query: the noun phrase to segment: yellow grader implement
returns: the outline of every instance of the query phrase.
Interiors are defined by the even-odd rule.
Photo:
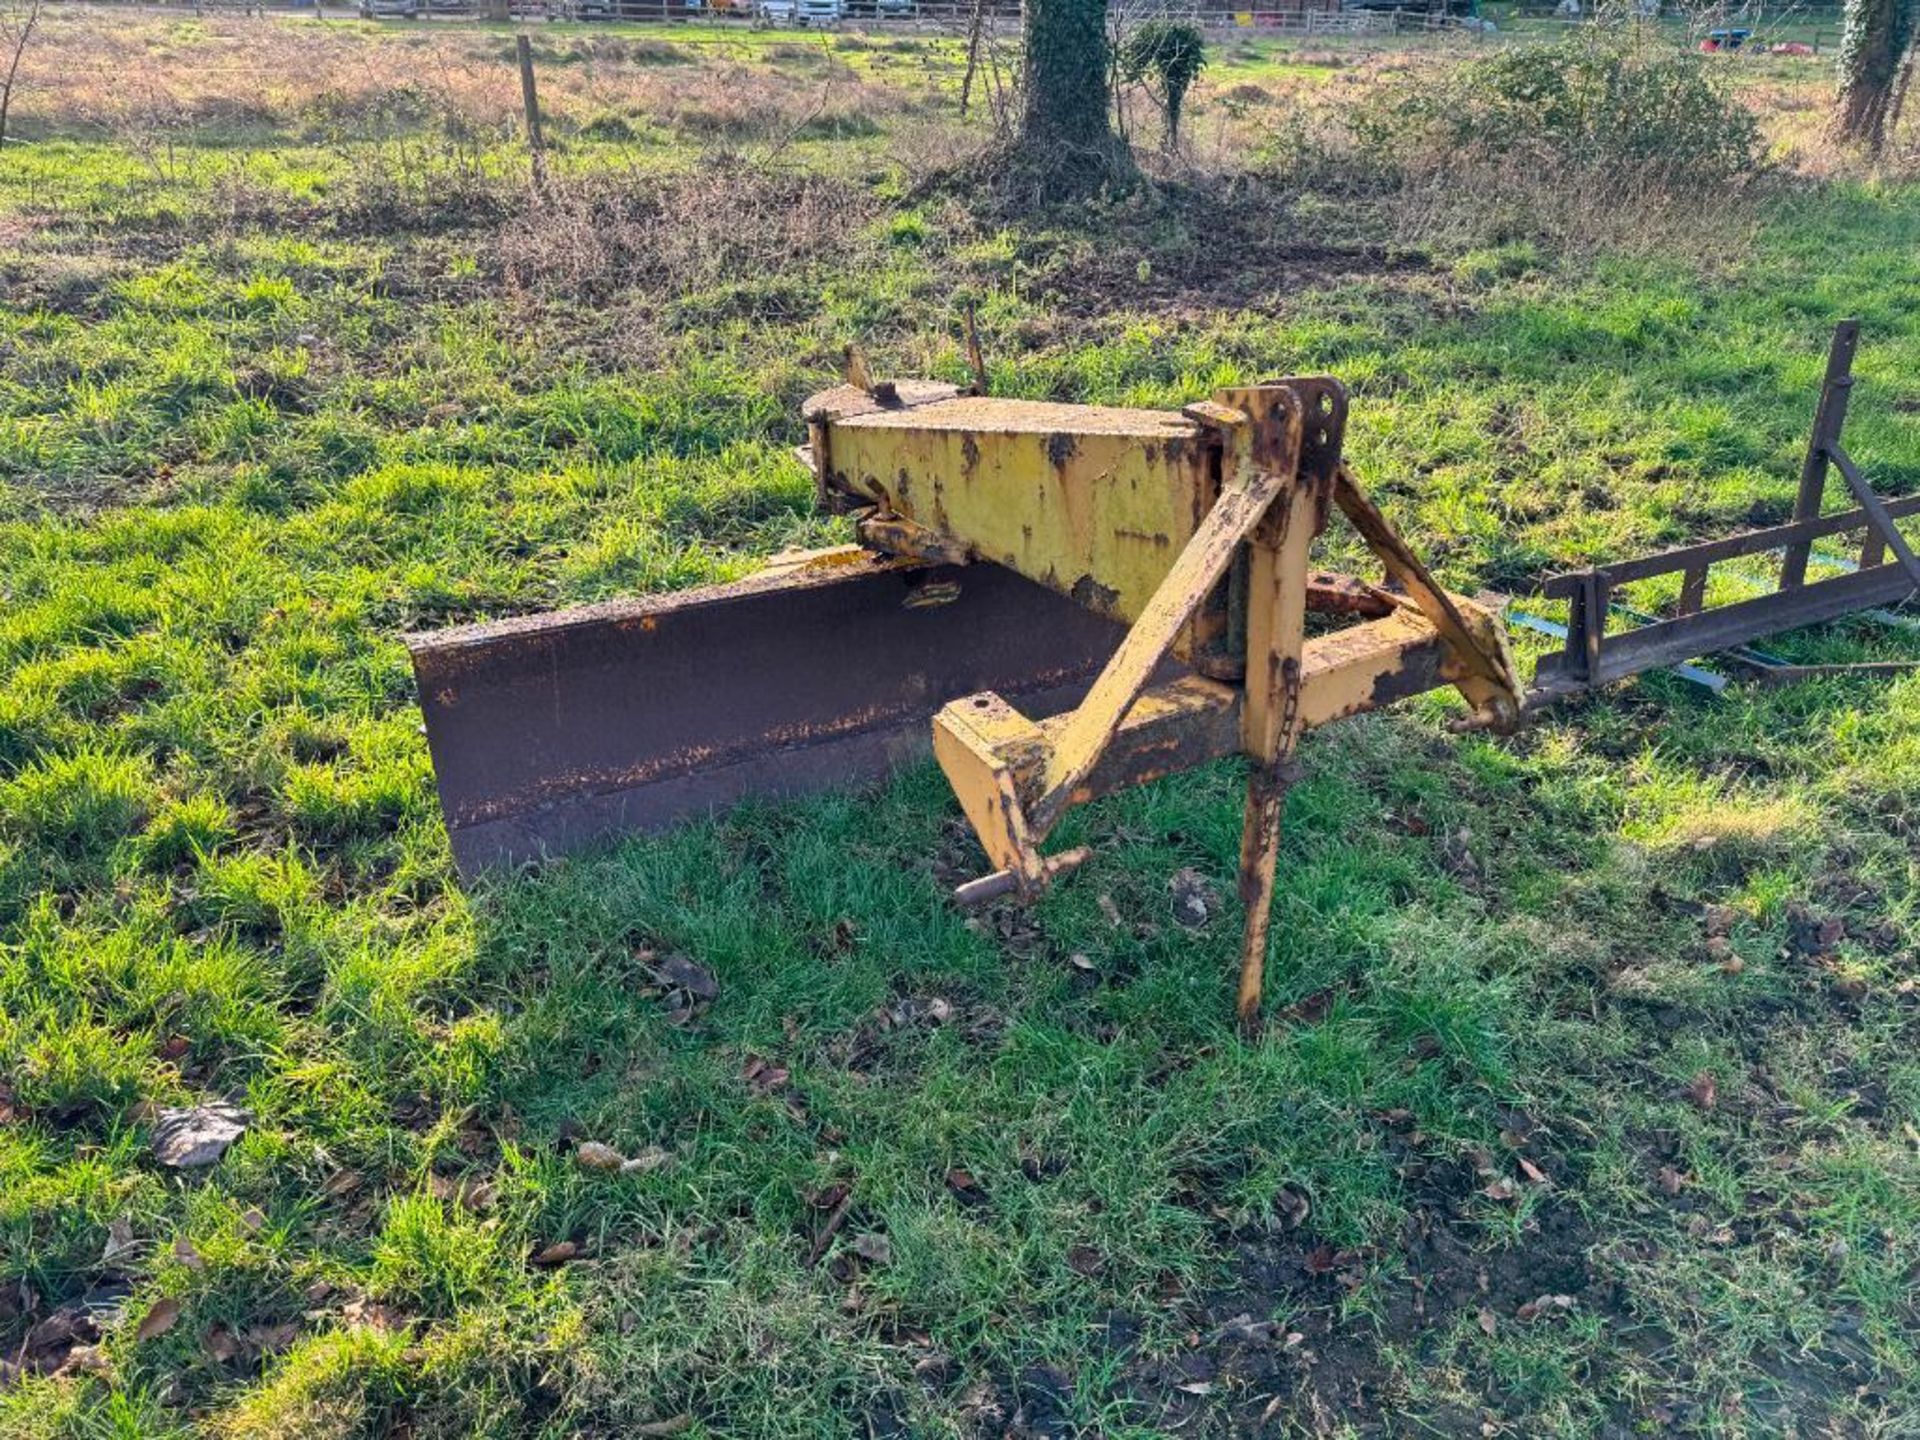
[[[874,382],[850,354],[847,383],[807,402],[808,458],[823,508],[851,514],[859,544],[785,559],[745,582],[419,636],[412,653],[447,822],[463,873],[563,852],[610,835],[662,827],[751,794],[789,794],[866,780],[925,752],[927,739],[993,869],[955,892],[961,904],[1035,896],[1088,855],[1041,849],[1068,809],[1107,794],[1238,752],[1249,766],[1237,889],[1245,911],[1237,1004],[1243,1024],[1257,1018],[1284,799],[1303,730],[1437,688],[1453,686],[1467,702],[1461,725],[1509,731],[1531,707],[1655,666],[1908,596],[1920,567],[1893,521],[1920,503],[1881,504],[1839,444],[1856,327],[1838,333],[1792,524],[1550,582],[1573,602],[1565,646],[1529,692],[1518,678],[1497,602],[1446,592],[1368,498],[1340,452],[1349,398],[1337,380],[1310,376],[1227,390],[1178,412],[1012,401],[934,381]],[[1777,548],[1786,554],[1778,593],[1716,610],[1701,605],[1710,564]],[[1685,576],[1679,615],[1609,636],[1612,590],[1627,579],[1670,571]],[[1337,512],[1379,563],[1375,580],[1314,571],[1311,547]],[[1864,529],[1860,567],[1838,580],[1805,580],[1812,540]],[[1819,499],[1829,463],[1841,469],[1861,508],[1823,518]]]

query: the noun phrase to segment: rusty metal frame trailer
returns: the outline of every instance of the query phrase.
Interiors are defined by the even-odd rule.
[[[1842,444],[1841,433],[1853,380],[1852,365],[1858,342],[1858,321],[1848,320],[1836,328],[1791,520],[1785,524],[1552,577],[1542,593],[1570,604],[1564,649],[1539,660],[1528,699],[1529,709],[1689,658],[1734,651],[1737,663],[1776,684],[1838,669],[1881,671],[1902,667],[1765,666],[1738,659],[1742,647],[1767,636],[1903,601],[1920,585],[1920,563],[1894,521],[1920,514],[1920,496],[1882,502]],[[1782,557],[1775,591],[1722,606],[1704,606],[1709,573],[1714,564],[1777,552]],[[1674,614],[1609,635],[1607,627],[1618,589],[1630,583],[1673,573],[1683,577]],[[1808,581],[1807,572],[1815,540],[1860,533],[1858,566],[1849,573]],[[1829,467],[1839,471],[1857,507],[1825,516],[1820,514]]]

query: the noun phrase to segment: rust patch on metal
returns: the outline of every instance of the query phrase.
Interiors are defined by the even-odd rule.
[[[1377,618],[1393,613],[1398,606],[1392,595],[1355,577],[1331,572],[1317,572],[1309,577],[1307,584],[1307,605],[1309,610],[1320,613],[1346,614]]]
[[[1118,600],[1118,592],[1101,584],[1090,574],[1082,576],[1074,583],[1069,592],[1071,598],[1079,604],[1102,614],[1111,614]]]

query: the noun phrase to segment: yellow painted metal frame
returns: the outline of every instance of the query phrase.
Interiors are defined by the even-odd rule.
[[[823,496],[865,507],[857,528],[868,545],[934,560],[992,559],[1132,625],[1078,708],[1037,722],[989,692],[952,701],[934,719],[934,753],[997,873],[960,889],[963,901],[1008,893],[1030,898],[1086,856],[1084,850],[1046,857],[1039,848],[1069,808],[1113,790],[1237,751],[1251,762],[1238,879],[1245,916],[1237,1007],[1244,1024],[1257,1018],[1284,798],[1303,729],[1445,683],[1459,688],[1479,723],[1504,728],[1519,719],[1520,687],[1498,615],[1438,586],[1339,460],[1347,398],[1337,381],[1310,377],[1224,391],[1178,414],[994,400],[927,383],[840,388],[810,403],[814,461]],[[1308,639],[1310,548],[1337,506],[1386,569],[1392,614]],[[1238,685],[1191,674],[1162,679],[1170,656],[1198,663],[1224,641],[1237,647]],[[1243,625],[1224,596],[1230,569],[1245,598]]]

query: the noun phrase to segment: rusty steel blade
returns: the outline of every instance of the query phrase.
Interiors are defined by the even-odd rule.
[[[1075,704],[1124,632],[1067,599],[995,565],[925,568],[849,548],[817,554],[740,582],[453,629],[408,639],[445,819],[461,875],[564,853],[618,834],[656,830],[754,795],[792,795],[872,780],[930,750],[930,718],[947,700],[990,688],[1044,715]]]

